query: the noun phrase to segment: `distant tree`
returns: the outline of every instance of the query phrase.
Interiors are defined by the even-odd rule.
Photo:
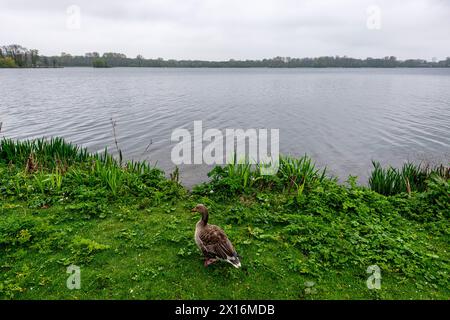
[[[140,67],[142,66],[142,62],[144,59],[144,57],[140,54],[139,53],[136,57],[137,63],[138,61],[138,66]]]
[[[102,57],[105,59],[111,58],[118,59],[125,59],[127,58],[126,55],[121,53],[107,52],[108,53],[104,53]]]
[[[36,67],[39,60],[38,50],[34,49],[32,49],[31,51],[30,49],[30,53],[31,65],[32,67]]]
[[[87,53],[86,52],[85,57],[92,58],[98,58],[100,57],[98,52],[90,52],[92,53]]]
[[[105,59],[101,58],[97,58],[93,60],[93,67],[96,68],[104,68],[108,67],[106,62]]]
[[[7,56],[12,58],[17,66],[20,67],[25,67],[27,62],[27,49],[21,46],[16,44],[12,44],[4,47],[3,48]]]
[[[83,55],[75,56],[63,52],[60,56],[39,56],[37,50],[29,50],[19,45],[10,45],[0,47],[0,58],[9,57],[13,59],[15,65],[19,67],[37,66],[40,65],[39,58],[46,67],[50,64],[54,67],[59,66],[73,66],[116,67],[182,67],[193,68],[204,67],[227,68],[231,67],[238,68],[264,67],[273,68],[359,68],[363,67],[376,68],[387,68],[406,67],[410,68],[425,67],[450,67],[450,57],[444,60],[431,62],[421,59],[412,59],[401,61],[393,56],[387,56],[383,58],[375,58],[357,59],[345,56],[326,56],[311,58],[295,58],[278,56],[273,58],[258,60],[239,60],[231,59],[223,61],[183,60],[166,60],[162,58],[152,59],[146,59],[140,54],[133,58],[128,58],[124,53],[106,52],[101,55],[97,52],[88,52]]]
[[[0,57],[0,68],[12,68],[17,67],[13,58],[9,57]]]
[[[42,59],[43,65],[46,67],[50,66],[49,65],[49,61],[47,57],[45,55]]]
[[[125,54],[120,53],[108,52],[107,52],[102,55],[102,57],[108,66],[127,66],[127,58]]]

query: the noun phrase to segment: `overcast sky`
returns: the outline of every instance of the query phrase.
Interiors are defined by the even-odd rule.
[[[409,58],[442,59],[450,55],[450,0],[218,0],[41,0],[0,0],[0,44],[18,43],[26,47],[39,49],[42,54],[50,55],[65,52],[73,54],[83,54],[87,52],[122,52],[133,58],[140,53],[146,58],[203,59],[211,60],[246,59],[258,59],[277,56],[300,57],[330,55],[345,55],[355,57],[378,57],[393,55],[402,59]],[[80,11],[78,20],[77,7]]]

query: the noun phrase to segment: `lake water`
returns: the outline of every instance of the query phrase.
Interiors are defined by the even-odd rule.
[[[371,159],[380,160],[382,164],[401,165],[405,160],[444,162],[450,160],[450,69],[171,69],[125,68],[98,69],[88,68],[65,68],[61,69],[0,69],[0,120],[3,124],[1,136],[22,139],[39,137],[61,136],[94,152],[103,150],[106,145],[111,151],[115,151],[111,117],[116,123],[116,133],[119,144],[126,158],[140,160],[145,159],[169,172],[174,168],[170,155],[174,143],[170,141],[172,131],[181,126],[193,131],[193,120],[203,120],[203,129],[214,128],[222,130],[229,128],[280,128],[280,152],[296,156],[306,153],[312,156],[319,166],[327,166],[332,174],[339,176],[343,182],[349,174],[360,176],[360,182],[365,183],[371,168]],[[207,180],[206,172],[211,168],[204,165],[185,165],[180,167],[182,182],[187,185]]]

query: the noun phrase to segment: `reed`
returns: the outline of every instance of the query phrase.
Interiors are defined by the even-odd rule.
[[[444,179],[450,179],[450,168],[443,165],[435,166],[409,163],[410,162],[404,164],[401,169],[391,167],[383,168],[382,167],[379,162],[373,161],[372,162],[374,168],[372,171],[368,181],[369,187],[374,191],[387,196],[398,194],[404,192],[409,194],[412,192],[424,192],[427,188],[427,182],[431,176],[435,175]]]
[[[315,182],[321,182],[325,179],[326,175],[326,167],[322,170],[316,168],[315,164],[309,156],[305,155],[298,159],[287,156],[280,157],[280,165],[278,173],[280,177],[289,191],[294,187],[299,191],[297,192],[302,192],[304,187],[309,184]]]
[[[326,168],[322,170],[318,169],[310,158],[306,155],[298,159],[285,156],[280,157],[278,174],[271,176],[262,175],[262,168],[268,166],[268,164],[260,164],[254,165],[244,159],[238,161],[235,155],[232,163],[227,164],[220,172],[221,178],[225,178],[229,179],[230,183],[237,184],[244,188],[251,187],[267,188],[271,189],[276,186],[280,186],[289,192],[294,188],[300,196],[303,192],[304,188],[316,182],[322,182],[326,176]]]
[[[180,182],[180,177],[179,168],[177,165],[174,170],[169,176],[171,181],[176,183],[179,184]]]
[[[30,159],[32,159],[35,165],[51,169],[56,168],[61,163],[69,165],[75,163],[85,162],[90,156],[86,149],[66,142],[62,138],[56,137],[49,140],[43,138],[32,140],[18,141],[10,139],[2,139],[0,142],[0,161],[17,165],[23,165],[30,164]]]
[[[103,163],[100,161],[95,161],[94,165],[92,169],[92,173],[100,179],[103,184],[110,190],[113,196],[117,196],[120,189],[122,185],[124,178],[124,172],[122,168],[111,162]]]
[[[252,164],[244,158],[239,160],[237,158],[236,153],[233,157],[233,162],[226,165],[224,169],[225,169],[226,174],[229,178],[239,180],[242,186],[245,188],[252,185],[250,184],[257,174],[255,170],[253,170]]]
[[[56,167],[53,172],[50,176],[50,180],[52,188],[53,189],[57,191],[61,191],[62,188],[63,174],[60,168],[58,167]]]
[[[144,161],[128,161],[125,166],[125,169],[129,172],[135,173],[138,174],[147,174],[151,172],[156,168]]]
[[[49,179],[48,175],[41,171],[39,171],[33,176],[35,184],[39,190],[41,194],[45,194],[46,190],[47,183],[49,180]]]
[[[368,181],[369,185],[372,190],[385,195],[390,195],[395,194],[401,192],[402,188],[402,179],[400,173],[397,169],[390,167],[386,169],[382,168],[379,162],[372,161],[374,168]]]
[[[93,154],[88,153],[87,149],[66,142],[61,138],[53,138],[49,140],[42,138],[42,139],[19,141],[8,139],[4,139],[0,141],[0,162],[25,168],[24,173],[33,175],[39,190],[44,193],[47,187],[57,191],[61,191],[65,173],[71,179],[81,185],[92,180],[86,173],[85,168],[90,168],[90,173],[92,177],[98,178],[107,189],[109,189],[114,196],[118,194],[126,177],[133,175],[152,175],[155,170],[155,168],[146,162],[129,161],[122,166],[122,156],[117,160],[109,153],[106,147],[104,152]]]

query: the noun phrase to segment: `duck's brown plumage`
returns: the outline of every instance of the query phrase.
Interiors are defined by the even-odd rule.
[[[198,247],[199,247],[206,259],[220,259],[228,262],[237,268],[241,266],[238,255],[231,242],[221,228],[215,225],[208,224],[208,211],[204,205],[199,204],[191,211],[196,211],[202,213],[202,219],[196,224],[195,235],[195,240]]]

